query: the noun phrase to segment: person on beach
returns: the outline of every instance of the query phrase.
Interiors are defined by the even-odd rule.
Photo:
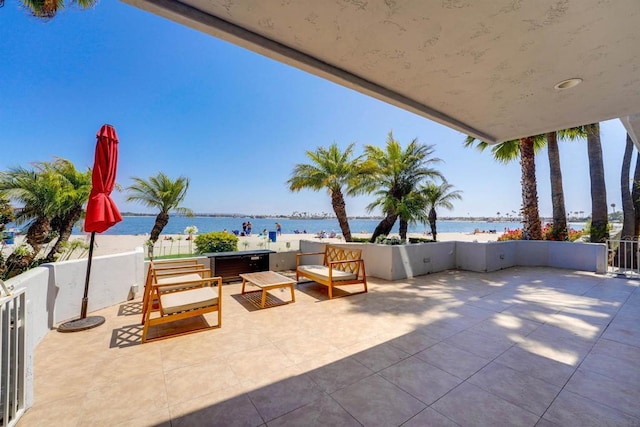
[[[251,235],[252,229],[252,224],[249,220],[249,222],[247,222],[246,229],[246,235]]]
[[[246,235],[247,229],[247,224],[248,223],[244,222],[242,224],[242,234],[240,235],[244,236]]]
[[[276,227],[276,231],[277,235],[282,235],[282,231],[281,224],[277,222],[275,223]]]

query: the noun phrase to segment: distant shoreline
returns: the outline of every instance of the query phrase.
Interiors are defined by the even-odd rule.
[[[303,216],[281,215],[253,214],[234,214],[212,213],[196,213],[190,216],[182,214],[170,214],[171,217],[215,218],[258,219],[279,219],[302,220],[337,220],[336,216]],[[480,222],[509,222],[520,223],[522,219],[516,219],[501,217],[491,217],[480,216],[476,217],[439,217],[438,221]],[[121,212],[123,217],[156,217],[158,214],[152,213]],[[348,216],[348,220],[382,220],[384,216]],[[541,218],[541,221],[551,222],[553,218]],[[584,219],[576,218],[575,222],[584,222]]]

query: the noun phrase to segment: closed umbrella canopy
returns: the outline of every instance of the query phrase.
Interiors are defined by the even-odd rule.
[[[87,317],[89,284],[95,237],[96,232],[101,233],[122,220],[122,216],[110,196],[115,184],[118,154],[118,139],[115,129],[110,125],[103,125],[97,134],[97,140],[94,165],[92,173],[92,188],[87,206],[84,229],[91,233],[90,245],[87,263],[87,269],[80,318],[63,323],[57,328],[59,332],[75,332],[92,328],[103,324],[106,319],[102,316],[95,316]]]
[[[97,134],[97,140],[94,165],[92,173],[92,188],[87,207],[84,228],[85,232],[96,232],[101,233],[122,220],[122,217],[117,207],[110,196],[115,184],[118,155],[118,138],[115,129],[110,125],[103,125]]]

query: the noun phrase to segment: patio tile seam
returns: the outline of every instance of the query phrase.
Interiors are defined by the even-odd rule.
[[[433,410],[434,411],[448,420],[455,425],[458,426],[462,427],[461,425],[456,422],[446,415],[436,409],[431,405],[435,404],[436,403],[434,401],[433,404],[428,406],[421,411],[416,414],[408,420],[403,423],[402,426],[403,426],[409,422],[413,419],[417,417],[423,412],[429,409]]]
[[[447,416],[436,410],[435,406],[438,402],[446,397],[457,389],[465,384],[470,385],[476,387],[498,399],[529,413],[538,418],[538,423],[543,417],[511,401],[499,396],[492,392],[483,388],[480,386],[467,381],[468,380],[464,380],[454,387],[442,396],[426,407],[431,408],[442,415]],[[548,406],[546,411],[545,409],[545,414],[548,409]],[[469,378],[471,378],[472,374]]]
[[[479,357],[490,360],[485,366],[496,361],[497,357],[498,358],[515,346],[519,343],[513,343],[507,348],[492,358],[486,357],[482,355],[472,352],[466,349],[456,345],[455,342],[446,342],[446,344],[450,345],[460,350],[464,351],[473,355]],[[469,377],[463,379],[466,381],[470,377],[476,374],[481,368],[476,371],[472,373]],[[491,336],[487,336],[487,334],[480,334],[486,336],[488,338],[492,338]],[[458,335],[457,333],[452,336]],[[448,339],[452,337],[446,338]],[[461,331],[459,332],[465,332]]]
[[[308,373],[310,372],[306,372],[302,375],[305,375],[315,384],[326,394],[330,396],[332,394],[350,386],[358,382],[375,375],[381,371],[374,371],[356,359],[352,355],[347,357],[350,358],[355,362],[367,369],[371,371],[371,373],[359,378],[355,381],[344,385],[330,392],[328,392],[322,389],[322,385],[318,381],[314,380],[313,376]],[[400,362],[395,363],[401,363]]]
[[[255,410],[258,415],[261,419],[263,424],[261,425],[267,425],[267,421],[260,411],[259,410],[257,406],[251,397],[249,392],[244,392],[241,396],[245,396],[249,401]]]
[[[268,427],[269,423],[279,419],[291,413],[314,404],[318,401],[324,398],[328,398],[330,399],[347,413],[350,417],[354,419],[358,424],[363,425],[359,420],[342,405],[341,406],[340,402],[333,398],[330,393],[323,392],[323,396],[317,397],[319,398],[304,405],[290,411],[274,419],[264,422]]]
[[[638,421],[638,425],[640,425],[640,417],[637,416],[624,411],[618,408],[613,407],[601,401],[596,401],[589,397],[583,395],[576,391],[570,390],[566,390],[567,393],[571,393],[591,402],[595,405],[603,406],[615,412],[622,414]],[[565,391],[564,386],[559,394],[558,394],[547,408],[541,418],[544,418],[548,411],[551,407],[562,391]],[[545,420],[549,420],[546,417]]]
[[[569,383],[583,363],[591,353],[597,343],[601,339],[602,338],[598,337],[591,346],[589,350],[586,354],[580,361],[574,370],[561,387],[559,391],[554,398],[547,407],[541,417],[542,418],[546,415],[549,409],[554,403],[557,399],[560,394],[564,391],[568,383]],[[584,398],[597,403],[608,407],[614,410],[624,413],[624,412],[605,404],[602,402],[597,402],[592,399],[570,390],[567,390],[567,392],[575,393]]]
[[[362,378],[354,384],[365,380],[374,376],[378,377],[385,382],[389,384],[400,392],[405,394],[416,400],[424,406],[418,413],[419,413],[426,409],[430,406],[415,396],[394,383],[389,380],[383,376],[378,372],[374,372],[373,374],[366,377]],[[334,400],[358,422],[362,425],[364,425],[359,419],[346,408],[342,405],[340,405],[339,401],[333,398],[332,394],[338,393],[342,390],[337,390],[329,394],[328,395]],[[417,415],[417,413],[412,416],[399,424],[401,425],[409,421],[413,416]]]
[[[477,384],[470,382],[469,383],[483,390],[512,404],[537,416],[541,419],[547,412],[550,407],[557,398],[564,388],[566,384],[562,386],[558,386],[538,378],[532,376],[526,373],[518,371],[508,366],[502,364],[498,361],[493,361],[491,363],[495,363],[515,372],[519,374],[550,385],[554,387],[559,387],[558,391],[554,396],[541,415],[535,413],[528,409],[521,406],[516,402],[497,395],[490,390],[484,387],[480,384]],[[475,374],[468,378],[465,382],[472,378]]]

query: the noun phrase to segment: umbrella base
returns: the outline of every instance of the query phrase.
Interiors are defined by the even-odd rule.
[[[66,322],[60,325],[57,329],[60,332],[66,333],[67,332],[76,332],[80,331],[94,328],[101,325],[105,322],[105,318],[101,316],[91,316],[85,318],[77,319]]]

